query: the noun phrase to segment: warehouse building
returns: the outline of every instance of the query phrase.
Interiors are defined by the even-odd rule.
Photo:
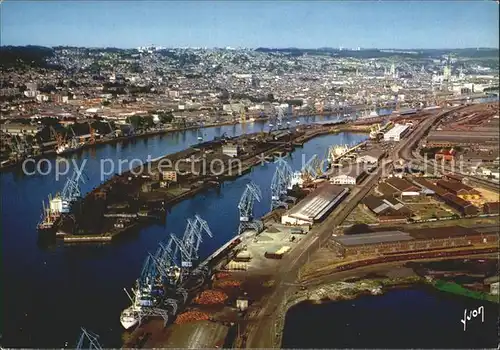
[[[465,216],[473,216],[478,214],[478,208],[471,203],[451,193],[448,193],[441,197],[441,198],[447,205],[453,208],[460,213]]]
[[[447,191],[454,194],[458,196],[477,195],[479,195],[479,192],[475,190],[471,187],[462,183],[462,182],[453,181],[439,180],[436,184],[440,187],[441,187]]]
[[[375,214],[380,222],[407,222],[409,218],[413,215],[412,211],[402,203],[396,199],[391,197],[378,197],[370,195],[365,197],[362,202],[365,207]]]
[[[499,238],[498,233],[498,228],[489,232],[484,232],[460,226],[416,229],[401,231],[396,230],[390,231],[369,232],[357,234],[332,237],[333,245],[334,249],[338,255],[345,257],[363,255],[372,255],[387,256],[400,253],[422,252],[437,249],[441,249],[461,247],[468,247],[473,245],[490,244],[498,243]]]
[[[369,150],[363,152],[359,154],[356,160],[357,163],[372,164],[376,164],[384,157],[386,153],[384,150],[377,148]]]
[[[320,221],[340,203],[350,191],[348,189],[328,183],[324,183],[308,195],[296,205],[286,212],[281,218],[281,224],[298,225],[313,225],[313,223]]]
[[[373,168],[360,164],[356,164],[354,167],[349,165],[339,169],[336,174],[329,178],[332,184],[343,185],[356,185],[361,183],[366,177],[368,171]]]
[[[239,145],[232,143],[228,143],[222,146],[222,153],[230,157],[236,157],[240,155],[241,150],[239,146]]]
[[[463,199],[447,190],[443,186],[438,186],[425,179],[421,178],[414,178],[413,182],[428,190],[433,191],[436,197],[443,202],[457,211],[462,215],[467,216],[472,216],[478,214],[478,208],[468,201]],[[465,186],[467,186],[463,184],[458,182],[454,182],[454,183]]]
[[[425,190],[429,193],[433,193],[435,195],[439,197],[443,196],[448,192],[444,189],[423,178],[417,177],[412,179],[412,181]]]
[[[408,125],[400,124],[395,124],[395,126],[384,134],[384,141],[400,141],[400,139],[404,137],[406,133],[410,130]]]
[[[421,195],[421,189],[404,178],[393,177],[386,180],[386,183],[397,191],[396,194],[401,197],[415,197]]]
[[[13,136],[20,136],[29,135],[33,136],[39,132],[40,128],[37,126],[27,124],[23,124],[6,122],[0,125],[0,127],[1,131],[5,133],[9,134]]]
[[[430,132],[426,142],[426,147],[451,147],[455,145],[459,145],[463,146],[468,145],[480,145],[493,144],[497,145],[500,139],[498,131],[479,131],[469,130],[466,132],[462,131],[442,130],[435,130]]]
[[[499,214],[500,212],[500,202],[488,202],[483,204],[483,213],[486,214]]]
[[[377,185],[376,191],[382,195],[383,196],[390,197],[394,198],[399,196],[399,191],[397,190],[393,187],[383,182]]]

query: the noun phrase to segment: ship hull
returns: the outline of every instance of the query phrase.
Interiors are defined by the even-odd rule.
[[[38,225],[37,228],[38,234],[41,236],[51,236],[55,234],[55,230],[53,226]]]

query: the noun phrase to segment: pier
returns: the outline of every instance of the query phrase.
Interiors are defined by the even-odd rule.
[[[363,141],[363,142],[356,144],[356,145],[349,148],[344,151],[339,155],[334,155],[333,153],[335,152],[330,152],[331,157],[332,155],[331,164],[335,164],[336,162],[340,160],[347,155],[353,152],[363,146],[366,145],[367,141]]]
[[[219,139],[198,144],[187,149],[170,155],[155,158],[150,163],[115,176],[91,191],[85,197],[74,203],[69,214],[62,214],[61,218],[55,225],[54,229],[69,233],[62,238],[64,243],[94,243],[111,242],[118,236],[124,234],[138,224],[145,225],[156,220],[165,220],[165,211],[182,201],[212,188],[218,188],[223,181],[231,180],[250,172],[253,167],[261,163],[263,159],[270,160],[283,156],[315,137],[337,132],[337,128],[318,125],[305,128],[294,128],[277,130],[266,133],[245,134],[237,138]],[[214,159],[223,163],[222,173],[215,173],[205,165]],[[163,170],[159,165],[164,159],[180,168]],[[238,152],[236,157],[227,156],[223,147],[246,150]],[[147,168],[151,173],[137,175],[140,169]],[[74,232],[75,225],[79,227],[79,233]],[[70,220],[68,215],[72,215],[75,218]],[[179,175],[183,172],[188,175]]]

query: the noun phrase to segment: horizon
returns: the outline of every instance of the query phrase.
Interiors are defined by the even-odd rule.
[[[135,50],[141,47],[153,47],[167,50],[174,49],[200,49],[207,50],[216,49],[239,50],[255,50],[259,49],[280,50],[290,50],[294,49],[301,50],[323,50],[348,51],[389,50],[393,50],[409,52],[420,50],[423,51],[428,51],[432,50],[436,51],[463,50],[500,50],[500,47],[446,47],[428,48],[424,47],[420,48],[405,48],[383,47],[376,47],[366,48],[362,47],[358,48],[348,47],[341,48],[331,47],[312,47],[308,48],[291,46],[287,47],[268,46],[248,47],[242,47],[220,46],[216,47],[180,46],[173,46],[169,47],[160,45],[152,44],[144,45],[133,47],[99,46],[88,46],[66,45],[60,45],[48,46],[32,44],[18,45],[4,45],[0,44],[0,47],[41,47],[54,49],[55,48],[72,48],[95,49],[107,49],[130,50]]]
[[[325,48],[355,50],[359,47],[365,50],[443,50],[483,48],[498,49],[498,6],[494,1],[446,2],[374,2],[370,1],[354,2],[228,2],[126,1],[81,2],[55,1],[40,2],[7,0],[0,4],[1,18],[2,46],[35,46],[54,47],[61,46],[129,49],[152,45],[168,48],[227,48],[316,49]]]

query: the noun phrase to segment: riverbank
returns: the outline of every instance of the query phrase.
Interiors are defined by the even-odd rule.
[[[239,220],[237,206],[247,183],[251,181],[261,188],[263,201],[254,203],[254,217],[259,218],[269,211],[271,191],[270,186],[276,164],[271,164],[253,167],[251,172],[232,181],[226,181],[221,187],[201,193],[181,201],[164,214],[166,221],[151,224],[123,235],[113,243],[63,246],[61,241],[45,246],[37,243],[36,224],[40,217],[41,200],[46,199],[48,193],[56,194],[64,186],[64,179],[58,181],[52,176],[29,176],[14,172],[2,174],[3,206],[2,218],[5,229],[4,241],[6,266],[5,287],[5,298],[11,300],[18,298],[27,301],[6,306],[5,315],[11,320],[2,333],[4,347],[43,348],[62,348],[66,342],[73,344],[82,326],[100,335],[100,343],[108,347],[120,348],[123,329],[120,323],[120,312],[131,303],[122,288],[132,286],[140,273],[144,258],[172,233],[181,237],[186,228],[186,220],[197,214],[207,221],[214,238],[204,237],[198,254],[204,259],[232,238],[238,230]],[[165,154],[172,154],[196,144],[196,133],[189,132],[184,135],[177,135],[151,141],[132,143],[123,147],[102,147],[94,155],[86,153],[87,164],[85,168],[89,178],[81,186],[83,194],[100,185],[99,172],[101,159],[110,159],[114,161],[137,158],[145,160],[150,153],[153,159]],[[315,138],[295,149],[294,153],[285,159],[294,170],[301,169],[303,158],[308,159],[315,154],[324,155],[330,145],[365,141],[366,136],[359,134],[329,134]],[[207,129],[207,140],[233,128],[227,127],[221,130]],[[239,125],[235,130],[234,135],[259,131],[260,125],[242,130]],[[59,331],[46,333],[46,328],[39,328],[40,323]],[[79,317],[67,319],[67,311],[71,309]],[[260,278],[252,284],[251,293],[262,283]],[[32,285],[47,285],[47,289],[33,289]],[[170,328],[163,330],[163,324],[158,334],[169,332]],[[249,296],[258,298],[260,294],[254,293]],[[50,314],[54,316],[49,321],[45,316]],[[100,288],[105,280],[106,288]],[[76,158],[77,163],[84,158]]]
[[[407,285],[403,284],[387,288],[381,295],[359,295],[355,299],[328,301],[318,304],[306,301],[291,308],[288,314],[283,339],[282,348],[365,348],[398,349],[418,348],[422,349],[439,348],[443,349],[476,348],[494,348],[498,342],[497,338],[497,325],[498,313],[497,304],[479,302],[459,296],[437,292],[430,286],[418,283]],[[465,330],[462,322],[464,311],[476,310],[481,305],[484,317],[468,321]]]
[[[202,125],[195,125],[183,127],[167,128],[159,130],[154,130],[143,132],[128,136],[110,137],[104,137],[96,139],[94,143],[87,143],[75,150],[69,150],[60,156],[56,154],[55,149],[51,149],[29,157],[38,160],[44,158],[49,159],[59,157],[68,157],[80,153],[85,150],[92,149],[105,145],[111,145],[123,142],[127,142],[169,134],[177,132],[183,132],[193,130],[227,126],[230,125],[247,125],[256,123],[269,121],[270,117],[256,117],[253,121],[247,120],[243,121],[239,120],[232,121],[228,120],[216,123],[209,123]],[[344,110],[338,110],[334,111],[328,111],[309,113],[297,113],[288,117],[291,121],[299,118],[316,117],[316,116],[327,117],[336,115],[341,116]],[[0,172],[6,171],[20,166],[26,158],[22,158],[0,166]],[[365,110],[362,107],[352,109],[349,113]],[[353,132],[360,132],[354,125],[352,129]],[[369,132],[369,128],[364,128],[361,132],[367,131]],[[347,127],[344,131],[351,131]]]

